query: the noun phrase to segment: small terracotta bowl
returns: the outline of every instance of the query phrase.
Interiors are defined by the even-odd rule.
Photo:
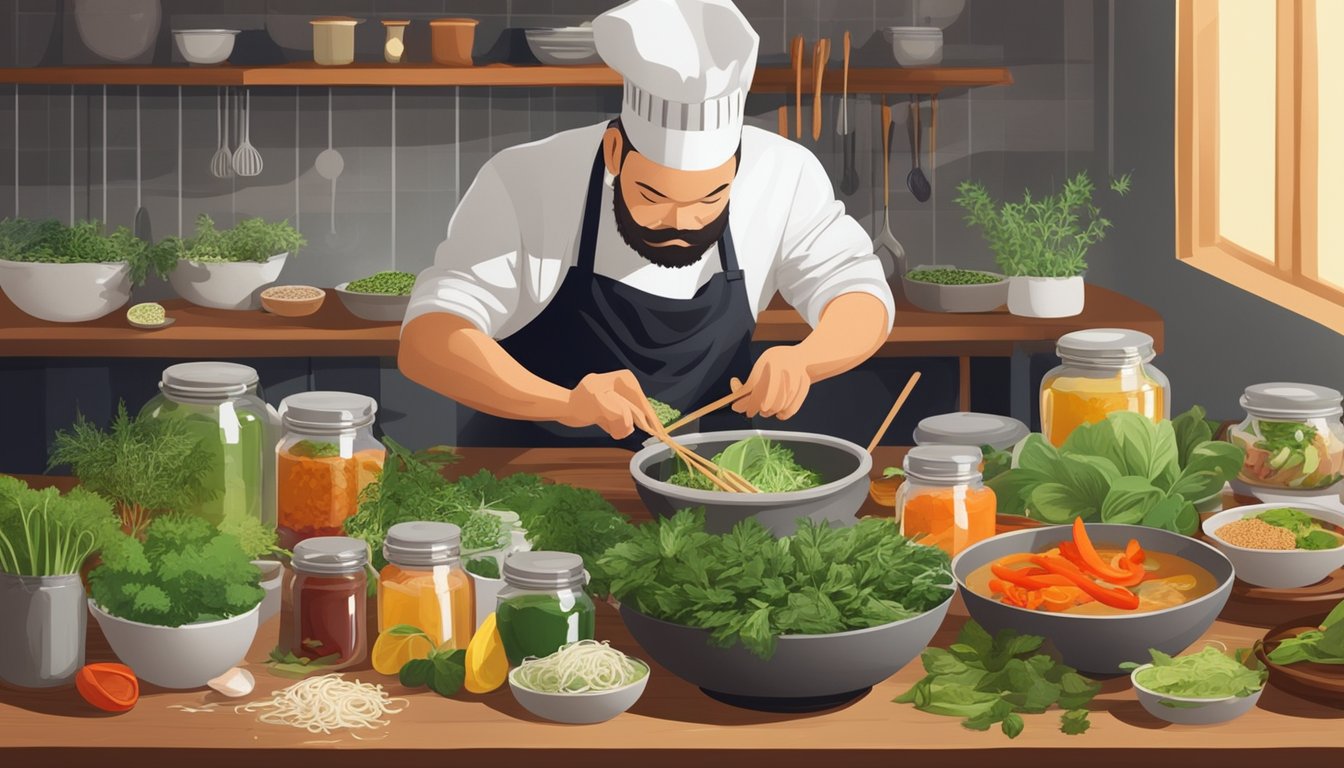
[[[322,289],[304,285],[272,286],[262,292],[260,297],[263,308],[272,314],[285,317],[304,317],[317,312],[325,300],[326,292]]]

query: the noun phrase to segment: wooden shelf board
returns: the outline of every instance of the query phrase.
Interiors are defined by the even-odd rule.
[[[619,87],[622,78],[605,65],[564,67],[496,64],[457,68],[426,64],[360,63],[337,67],[324,67],[309,62],[267,66],[75,67],[0,68],[0,83],[27,85],[294,86],[321,86],[420,87],[424,86],[509,87]],[[1005,85],[1013,83],[1008,68],[986,67],[901,68],[851,68],[849,89],[854,93],[936,93],[945,89]],[[766,93],[784,93],[793,91],[795,77],[791,69],[775,67],[758,69],[752,91]],[[828,66],[822,87],[830,93],[841,89],[840,66]],[[804,91],[811,93],[811,74],[804,73]]]

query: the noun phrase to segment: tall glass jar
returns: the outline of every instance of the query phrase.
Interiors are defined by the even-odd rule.
[[[381,572],[378,587],[378,626],[380,634],[397,625],[412,625],[426,633],[436,645],[462,649],[467,647],[475,628],[474,592],[471,578],[463,568],[460,559],[461,530],[456,525],[438,522],[407,522],[390,526],[385,538],[383,552],[388,564]]]
[[[1237,479],[1251,485],[1270,488],[1312,490],[1328,487],[1338,482],[1344,469],[1344,427],[1341,423],[1343,395],[1335,389],[1307,384],[1287,383],[1265,383],[1247,387],[1239,402],[1247,414],[1245,420],[1230,430],[1228,439],[1246,449],[1246,459]]]
[[[368,545],[361,540],[345,537],[315,537],[298,543],[293,549],[290,635],[287,639],[288,650],[296,656],[312,660],[323,660],[325,670],[332,671],[356,664],[364,659],[367,651],[367,583]]]
[[[371,432],[378,404],[367,396],[342,392],[307,392],[286,397],[280,407],[283,435],[275,449],[276,457],[278,530],[282,547],[291,548],[298,542],[313,536],[336,536],[344,533],[344,522],[357,511],[359,495],[366,486],[377,479],[385,459],[385,449]]]
[[[223,365],[234,365],[241,369],[240,376],[244,377],[248,394],[258,399],[265,407],[267,431],[266,441],[263,445],[263,479],[262,520],[269,527],[275,527],[277,519],[275,462],[270,459],[271,451],[281,436],[281,420],[276,408],[269,403],[261,386],[259,374],[252,367],[239,364],[229,363]]]
[[[974,543],[993,537],[995,533],[996,499],[993,490],[984,486],[980,469],[983,454],[979,448],[970,446],[935,445],[912,447],[902,463],[906,478],[897,493],[896,508],[903,536],[919,538],[920,543],[937,546],[953,557]]]
[[[543,551],[512,552],[504,561],[502,573],[505,583],[497,598],[496,616],[497,626],[510,664],[517,667],[526,657],[546,657],[566,644],[595,637],[595,605],[584,589],[587,579],[582,558],[577,554]]]
[[[151,399],[142,410],[142,415],[154,419],[178,420],[199,437],[213,457],[205,483],[212,496],[195,511],[212,524],[218,524],[226,514],[242,513],[266,521],[264,498],[267,494],[264,465],[275,434],[269,424],[268,408],[258,397],[248,393],[249,381],[255,382],[256,371],[247,366],[217,362],[194,362],[174,365],[164,370],[159,387],[160,394]]]
[[[1100,422],[1110,413],[1127,411],[1139,414],[1156,422],[1170,417],[1170,383],[1164,374],[1150,363],[1154,356],[1152,337],[1140,332],[1122,329],[1096,329],[1073,332],[1061,337],[1057,343],[1057,354],[1063,364],[1046,373],[1041,386],[1041,430],[1051,444],[1059,447],[1078,426]]]

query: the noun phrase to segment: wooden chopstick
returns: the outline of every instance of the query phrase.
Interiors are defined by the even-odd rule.
[[[778,108],[778,132],[780,136],[787,138],[789,134],[789,124],[788,107],[785,105]]]
[[[802,89],[803,75],[803,59],[805,47],[805,41],[802,35],[796,35],[791,42],[791,57],[795,78],[795,87],[796,139],[801,140],[803,135]]]
[[[895,417],[903,405],[921,376],[920,372],[916,371],[910,378],[876,433],[867,448],[867,453],[872,454],[889,428]]]
[[[678,458],[690,468],[701,473],[722,491],[731,493],[740,491],[720,478],[713,472],[691,459],[689,451],[673,441],[669,438],[660,438],[673,452]]]
[[[696,420],[731,404],[747,394],[745,390],[739,389],[703,407],[683,416],[664,428],[668,434]]]
[[[656,432],[654,436],[670,448],[674,454],[690,467],[702,473],[723,491],[733,492],[761,493],[759,489],[739,474],[721,467],[674,440],[660,423],[654,422]]]
[[[814,87],[812,130],[813,141],[819,141],[822,131],[822,89],[824,72],[830,51],[830,42],[828,38],[822,38],[815,44],[813,65]]]

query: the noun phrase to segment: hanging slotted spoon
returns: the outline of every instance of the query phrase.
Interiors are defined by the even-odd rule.
[[[250,89],[245,93],[245,104],[242,110],[242,132],[241,141],[232,158],[233,166],[237,175],[245,177],[254,177],[260,175],[263,169],[263,160],[258,150],[250,144]]]
[[[331,182],[331,221],[330,230],[331,234],[336,234],[336,216],[335,212],[336,190],[336,181],[343,171],[344,163],[342,155],[333,148],[332,131],[332,92],[329,87],[328,98],[328,147],[319,154],[315,161],[315,169],[319,175]]]
[[[881,124],[883,155],[883,226],[872,245],[874,252],[882,263],[885,275],[889,281],[903,275],[905,271],[905,252],[903,247],[891,232],[889,215],[890,201],[890,150],[892,127],[892,112],[883,96],[881,108]]]
[[[228,147],[227,118],[227,104],[224,100],[222,88],[217,93],[217,140],[219,147],[211,159],[210,168],[211,174],[217,178],[228,178],[233,175],[232,160],[232,154]]]

